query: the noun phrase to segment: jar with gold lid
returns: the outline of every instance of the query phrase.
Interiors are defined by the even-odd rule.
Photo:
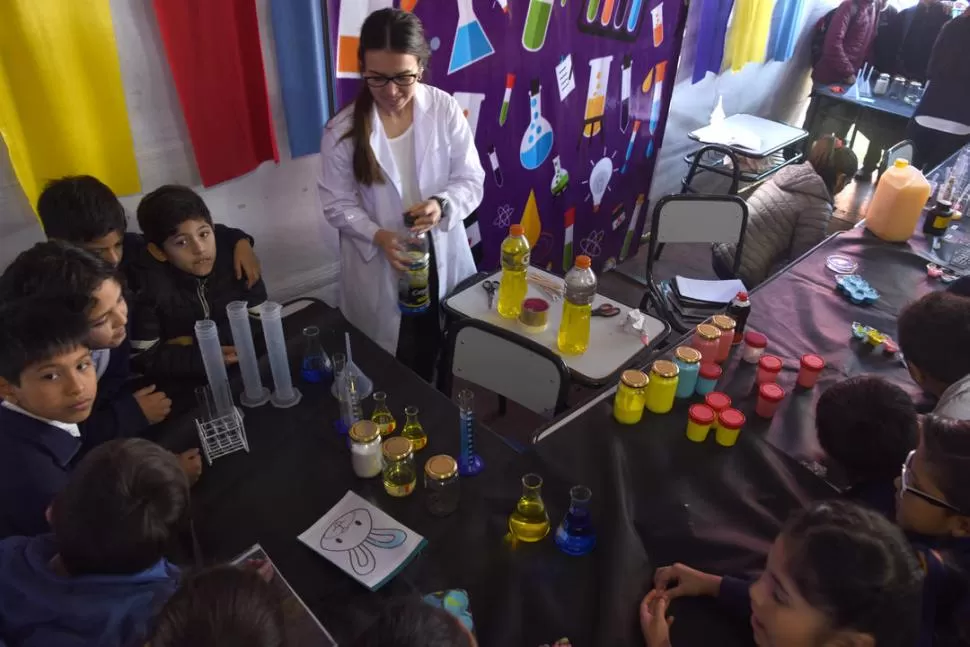
[[[674,361],[679,370],[679,379],[675,395],[678,398],[690,398],[694,393],[699,374],[701,354],[697,349],[687,346],[681,346],[676,349]]]
[[[701,352],[702,356],[701,364],[711,363],[715,363],[720,346],[720,340],[721,332],[717,327],[711,324],[699,324],[696,328],[691,341],[691,346]]]
[[[396,497],[404,497],[410,495],[415,489],[417,476],[411,441],[406,438],[399,436],[389,438],[383,442],[382,449],[384,461],[383,476],[383,482],[386,492],[390,495]]]
[[[627,370],[622,373],[621,378],[614,401],[613,414],[615,419],[622,424],[630,425],[635,424],[641,420],[645,403],[645,390],[649,381],[647,375],[637,370]]]
[[[460,498],[460,484],[457,461],[449,455],[435,455],[428,459],[424,467],[425,501],[428,511],[435,516],[445,516],[449,515],[457,510]]]
[[[349,432],[352,464],[353,469],[356,475],[361,478],[373,478],[382,473],[383,463],[380,429],[379,425],[370,420],[362,420],[354,423]]]
[[[679,380],[679,368],[674,362],[665,360],[658,360],[653,363],[649,377],[649,382],[646,389],[646,408],[653,413],[662,414],[669,412],[673,406]]]
[[[711,318],[712,324],[720,331],[719,344],[715,360],[718,364],[726,361],[730,353],[733,341],[736,322],[734,318],[728,315],[722,314],[718,314]]]

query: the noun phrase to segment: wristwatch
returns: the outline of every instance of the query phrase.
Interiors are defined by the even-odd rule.
[[[431,199],[437,202],[441,211],[442,219],[448,216],[450,212],[450,203],[448,199],[444,197],[438,196],[431,196],[430,200]]]

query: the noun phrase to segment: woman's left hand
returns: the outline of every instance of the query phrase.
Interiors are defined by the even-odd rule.
[[[411,228],[411,232],[418,233],[426,232],[434,227],[440,222],[442,215],[441,207],[437,201],[432,199],[418,203],[409,209],[408,213],[415,218],[414,224]]]

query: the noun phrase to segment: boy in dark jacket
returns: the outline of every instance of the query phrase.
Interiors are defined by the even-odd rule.
[[[218,326],[226,364],[234,364],[237,360],[231,339],[226,308],[231,301],[247,301],[252,312],[266,299],[265,287],[261,280],[251,285],[239,279],[234,271],[229,242],[219,237],[214,230],[211,214],[201,197],[186,186],[166,185],[144,196],[138,207],[137,218],[148,244],[147,249],[153,260],[151,271],[146,272],[133,319],[132,344],[136,354],[135,361],[147,375],[160,379],[201,378],[206,374],[194,335],[194,323],[202,319],[212,319]]]
[[[175,456],[145,439],[122,439],[103,444],[84,457],[63,489],[56,497],[47,512],[53,533],[35,537],[13,537],[0,542],[0,643],[10,647],[73,647],[77,646],[126,647],[144,644],[153,618],[178,587],[179,570],[164,558],[163,552],[183,521],[189,506],[189,483]]]

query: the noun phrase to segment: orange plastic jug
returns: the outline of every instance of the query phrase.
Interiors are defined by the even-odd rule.
[[[894,166],[886,170],[879,180],[873,197],[868,208],[865,223],[867,228],[880,238],[890,242],[904,242],[912,236],[930,194],[930,185],[919,170],[911,166],[908,161],[901,159],[895,162]]]

